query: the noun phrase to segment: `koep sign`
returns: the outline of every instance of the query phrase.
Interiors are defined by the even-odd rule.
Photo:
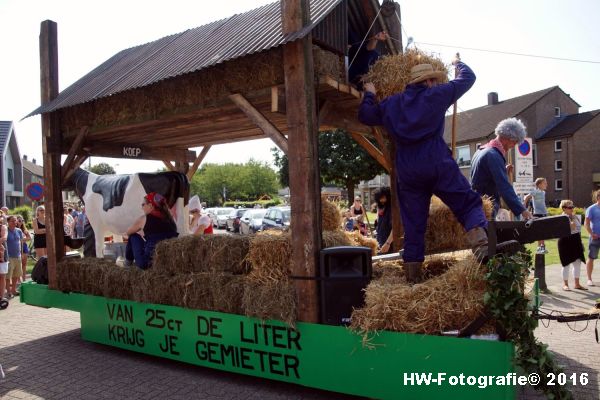
[[[142,154],[142,149],[139,147],[133,147],[123,146],[122,150],[122,154],[124,157],[135,158],[140,158]]]

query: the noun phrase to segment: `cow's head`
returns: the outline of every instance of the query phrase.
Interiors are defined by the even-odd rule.
[[[83,195],[85,194],[89,175],[96,175],[79,167],[71,176],[62,183],[62,188],[68,190],[74,190],[83,202]]]

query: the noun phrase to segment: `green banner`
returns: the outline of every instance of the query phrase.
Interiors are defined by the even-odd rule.
[[[304,323],[298,323],[295,330],[278,321],[263,321],[238,315],[132,302],[79,294],[65,294],[47,289],[44,285],[25,285],[22,291],[24,301],[29,304],[78,310],[81,314],[82,337],[86,340],[197,365],[339,392],[384,399],[429,399],[433,398],[490,399],[513,399],[515,394],[514,386],[508,384],[513,376],[513,347],[511,343],[389,332],[381,332],[370,340],[368,348],[363,345],[362,337],[343,327]],[[485,382],[479,377],[490,377]]]

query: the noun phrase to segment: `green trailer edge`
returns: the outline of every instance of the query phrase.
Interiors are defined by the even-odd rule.
[[[294,330],[281,321],[271,320],[265,321],[240,315],[113,299],[77,293],[65,293],[50,289],[46,286],[28,282],[21,285],[21,301],[30,305],[80,312],[82,339],[89,341],[205,367],[270,379],[336,392],[381,399],[415,399],[450,398],[473,399],[515,399],[516,387],[510,384],[515,375],[513,343],[382,331],[370,338],[366,347],[363,341],[363,337],[344,327],[299,322]]]

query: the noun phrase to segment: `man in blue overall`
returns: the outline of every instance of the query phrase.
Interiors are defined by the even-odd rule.
[[[473,86],[476,78],[472,70],[457,58],[453,62],[457,70],[456,79],[444,84],[438,83],[446,74],[442,71],[434,71],[431,64],[421,64],[411,68],[411,79],[404,92],[390,96],[379,102],[375,98],[376,91],[373,83],[366,83],[364,96],[359,111],[358,118],[364,124],[372,126],[383,125],[394,140],[396,147],[395,167],[397,172],[397,191],[405,234],[403,259],[409,282],[421,281],[421,269],[425,251],[425,234],[432,193],[438,196],[452,211],[467,232],[467,238],[475,254],[481,259],[487,256],[487,223],[480,196],[472,190],[469,183],[460,171],[443,137],[446,110]]]

